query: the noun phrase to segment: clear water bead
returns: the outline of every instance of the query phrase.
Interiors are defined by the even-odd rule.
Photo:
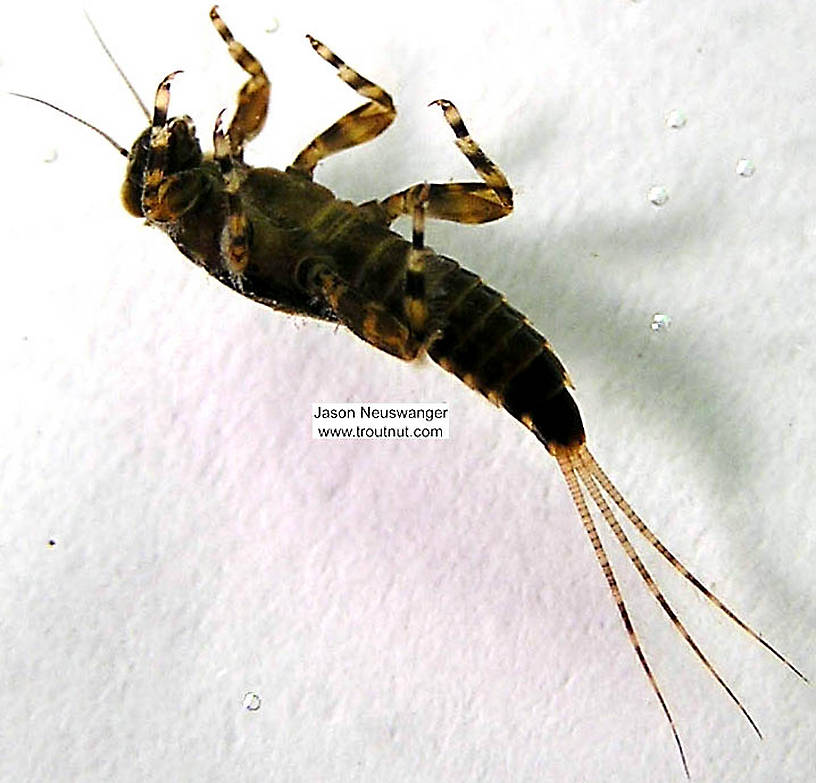
[[[261,700],[259,695],[253,692],[248,692],[244,694],[242,701],[244,708],[248,711],[256,711],[260,709],[261,704]]]
[[[666,126],[671,129],[681,129],[687,124],[687,116],[681,109],[673,109],[666,114],[665,121]]]
[[[736,168],[736,173],[740,176],[746,178],[753,176],[756,170],[756,165],[750,158],[741,158],[737,161]]]
[[[652,317],[650,327],[653,332],[657,332],[666,331],[669,327],[671,323],[671,318],[668,314],[662,313],[655,313]]]
[[[648,200],[655,206],[663,206],[668,201],[669,197],[667,189],[663,186],[652,186],[648,192]]]

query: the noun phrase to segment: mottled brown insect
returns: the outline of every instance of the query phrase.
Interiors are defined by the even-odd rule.
[[[480,182],[417,184],[381,200],[357,205],[339,199],[312,179],[316,166],[322,159],[375,138],[391,124],[397,114],[391,97],[382,88],[357,73],[322,43],[308,35],[310,45],[365,102],[338,120],[306,146],[286,169],[252,168],[243,162],[244,146],[260,133],[266,118],[270,84],[260,62],[234,38],[214,7],[209,16],[233,58],[250,76],[238,94],[237,110],[225,132],[219,115],[213,134],[213,153],[203,154],[190,117],[168,117],[172,73],[162,80],[155,95],[151,124],[136,139],[129,153],[103,134],[129,160],[121,197],[128,212],[165,232],[185,255],[234,291],[280,311],[340,323],[371,345],[406,361],[425,354],[523,423],[557,461],[630,638],[631,644],[671,727],[687,776],[689,768],[673,719],[639,641],[587,504],[587,495],[678,632],[759,734],[752,717],[691,637],[639,557],[616,515],[616,511],[708,600],[804,680],[800,672],[707,589],[648,528],[602,470],[586,446],[583,424],[572,395],[569,376],[543,336],[497,291],[484,284],[478,276],[424,245],[425,217],[465,223],[487,223],[511,213],[514,195],[505,177],[469,133],[456,107],[449,100],[434,100],[455,135],[455,143],[481,178]],[[389,230],[391,223],[402,214],[413,217],[412,242]]]

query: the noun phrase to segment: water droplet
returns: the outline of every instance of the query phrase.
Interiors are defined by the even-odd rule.
[[[648,200],[655,206],[661,206],[665,205],[669,198],[667,189],[663,186],[652,186],[648,192]]]
[[[265,31],[266,33],[271,34],[277,32],[280,26],[279,18],[273,17],[269,24],[266,26]]]
[[[666,331],[669,327],[671,323],[671,318],[668,314],[662,313],[655,313],[652,317],[650,327],[652,331],[657,332]]]
[[[58,157],[58,151],[55,147],[47,151],[43,158],[43,163],[52,163],[56,161]]]
[[[671,129],[679,129],[684,127],[687,122],[687,116],[681,109],[673,109],[666,114],[665,121],[666,126]]]
[[[242,704],[247,711],[256,711],[260,709],[261,704],[261,700],[259,695],[253,692],[248,692],[243,695]]]
[[[748,178],[754,175],[756,168],[755,162],[748,158],[741,158],[737,161],[736,168],[736,173],[743,178]]]

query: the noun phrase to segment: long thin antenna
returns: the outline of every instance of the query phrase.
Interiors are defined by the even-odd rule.
[[[109,135],[97,127],[85,120],[49,102],[39,98],[15,92],[9,92],[8,94],[40,103],[54,110],[63,114],[94,131],[105,139],[123,156],[127,158],[129,153],[125,148],[120,145]]]
[[[96,27],[87,12],[84,12],[86,19],[91,27],[94,34],[103,50],[138,103],[148,121],[152,118],[146,106],[106,45]]]

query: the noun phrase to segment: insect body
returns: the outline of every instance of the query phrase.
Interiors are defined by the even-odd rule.
[[[407,361],[424,353],[527,426],[557,461],[638,658],[673,732],[687,775],[688,767],[675,725],[632,624],[589,507],[597,509],[641,577],[681,635],[758,732],[755,722],[691,637],[639,557],[615,513],[621,514],[666,560],[717,607],[803,679],[803,675],[710,592],[650,531],[601,469],[586,446],[582,420],[570,392],[570,378],[545,339],[502,296],[456,262],[424,246],[425,217],[468,223],[485,223],[509,214],[514,202],[507,180],[471,137],[454,105],[446,100],[435,101],[481,181],[440,184],[420,183],[381,200],[354,206],[312,180],[316,165],[327,156],[373,139],[389,126],[396,115],[392,99],[383,89],[361,76],[321,43],[309,36],[311,45],[366,102],[337,121],[306,146],[287,169],[253,168],[243,162],[243,148],[263,129],[270,84],[259,62],[235,39],[213,7],[209,15],[234,60],[250,75],[239,94],[237,110],[225,132],[219,115],[213,135],[213,154],[203,154],[189,117],[168,117],[172,73],[158,85],[150,126],[141,133],[130,150],[122,198],[127,211],[164,231],[186,256],[238,293],[281,311],[340,323],[374,346]],[[399,215],[411,215],[414,231],[410,242],[389,229]]]

